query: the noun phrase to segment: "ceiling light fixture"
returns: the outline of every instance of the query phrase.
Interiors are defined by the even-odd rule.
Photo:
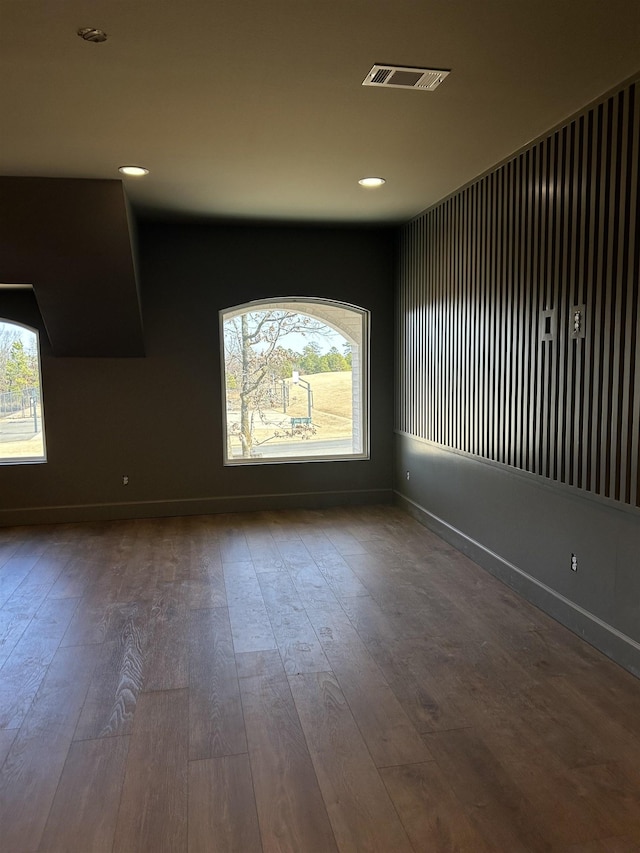
[[[375,177],[366,177],[359,180],[358,183],[362,186],[366,188],[377,188],[385,184],[385,179],[379,177]]]
[[[149,170],[145,168],[140,166],[129,165],[119,167],[118,171],[124,175],[132,177],[140,177],[149,174]]]
[[[107,41],[107,35],[103,30],[92,27],[86,27],[78,29],[77,34],[80,37],[84,40],[95,43],[101,43]]]

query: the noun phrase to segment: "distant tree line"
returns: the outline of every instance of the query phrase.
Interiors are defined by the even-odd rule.
[[[303,349],[302,353],[298,353],[292,350],[287,350],[285,358],[282,363],[283,372],[281,378],[286,378],[291,376],[294,370],[298,370],[301,375],[309,375],[326,372],[348,371],[352,369],[352,358],[349,344],[344,345],[345,353],[341,354],[335,345],[327,353],[322,353],[320,345],[316,342],[309,342]]]

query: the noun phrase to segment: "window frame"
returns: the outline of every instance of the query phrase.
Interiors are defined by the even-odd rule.
[[[2,317],[0,317],[0,325],[10,326],[19,329],[23,329],[35,336],[35,346],[39,387],[40,420],[42,437],[42,455],[37,456],[7,457],[2,456],[2,445],[0,442],[0,466],[42,464],[47,463],[47,447],[46,438],[44,397],[42,375],[42,364],[40,344],[40,333],[38,329],[18,321]]]
[[[248,465],[297,464],[304,462],[346,462],[365,461],[370,459],[370,344],[371,312],[367,309],[350,303],[319,297],[289,297],[268,297],[234,305],[219,310],[220,359],[222,412],[222,454],[224,467],[240,467]],[[301,306],[314,306],[331,311],[349,312],[353,317],[359,318],[358,368],[359,400],[358,412],[361,441],[361,451],[349,453],[285,456],[262,456],[258,454],[247,457],[231,457],[228,453],[230,436],[227,421],[227,393],[226,354],[224,328],[225,320],[261,310],[291,310],[321,321],[348,340],[346,332],[324,318],[304,310]]]

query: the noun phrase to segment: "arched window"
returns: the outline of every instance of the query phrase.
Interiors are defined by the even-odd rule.
[[[0,464],[42,462],[46,460],[42,399],[38,332],[23,325],[0,319]]]
[[[256,301],[220,311],[220,327],[223,352],[223,403],[226,464],[308,461],[368,458],[368,369],[369,311],[352,305],[323,299],[283,298]]]

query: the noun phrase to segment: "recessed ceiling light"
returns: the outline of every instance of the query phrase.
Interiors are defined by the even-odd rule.
[[[381,186],[386,183],[384,178],[378,177],[366,177],[359,180],[358,182],[361,186],[369,188],[376,188]]]
[[[127,176],[131,176],[135,177],[144,176],[149,174],[149,170],[143,167],[130,165],[131,166],[123,166],[119,167],[118,171],[123,174]]]
[[[79,29],[76,34],[84,40],[95,43],[105,42],[107,39],[107,35],[103,30],[92,27],[85,27]]]

